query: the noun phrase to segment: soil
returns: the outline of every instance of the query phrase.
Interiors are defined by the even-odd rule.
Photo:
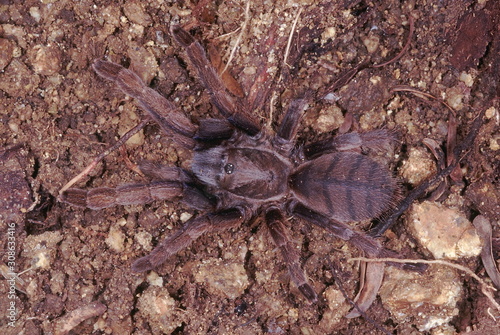
[[[401,138],[396,150],[381,155],[401,181],[403,194],[416,187],[400,171],[413,147],[426,153],[422,140],[429,137],[446,147],[451,112],[442,102],[446,102],[457,116],[457,144],[469,133],[471,123],[479,116],[484,120],[476,139],[459,163],[464,176],[447,188],[439,201],[458,209],[471,220],[480,213],[493,222],[494,258],[500,258],[499,128],[500,58],[500,6],[496,0],[468,1],[397,1],[369,2],[354,0],[252,1],[245,16],[246,1],[184,1],[32,0],[24,1],[0,0],[0,150],[1,239],[4,250],[3,267],[14,259],[13,272],[23,272],[16,283],[16,299],[10,299],[10,281],[0,280],[0,328],[4,334],[265,334],[364,334],[380,332],[374,323],[395,334],[421,334],[415,321],[418,311],[403,320],[393,317],[378,299],[368,311],[371,322],[363,318],[349,319],[342,317],[349,308],[337,286],[339,281],[352,299],[359,286],[359,266],[346,260],[361,254],[353,246],[293,217],[289,222],[293,241],[301,248],[303,265],[321,301],[310,306],[289,279],[287,270],[259,217],[235,230],[205,235],[150,274],[132,274],[130,265],[197,212],[182,204],[157,202],[151,204],[111,208],[98,211],[75,208],[57,201],[59,189],[88,165],[90,161],[141,120],[144,114],[132,100],[94,73],[90,64],[102,57],[133,69],[150,85],[173,102],[194,121],[218,115],[180,47],[170,37],[169,26],[180,23],[210,50],[214,64],[219,56],[230,64],[223,80],[233,95],[246,96],[253,113],[266,125],[276,126],[291,100],[310,90],[316,92],[303,120],[298,139],[306,143],[335,134],[347,118],[353,117],[352,128],[365,131],[382,127],[396,130]],[[113,152],[77,186],[85,189],[148,181],[128,168],[127,161],[149,160],[189,168],[189,152],[180,149],[151,122],[120,151]],[[495,311],[472,278],[459,276],[463,294],[452,322],[425,332],[436,334],[472,333],[498,334],[499,311]],[[409,258],[427,258],[405,227],[405,214],[382,239]],[[478,257],[458,261],[485,278],[486,274]],[[337,87],[332,83],[362,63],[369,65]],[[295,34],[289,49],[287,43],[296,17]],[[8,311],[13,302],[18,312],[12,320]],[[336,315],[332,299],[338,299],[341,313]],[[434,97],[403,91],[409,87]],[[387,65],[372,66],[396,58]],[[338,269],[335,277],[330,263]],[[9,269],[1,268],[5,278]]]

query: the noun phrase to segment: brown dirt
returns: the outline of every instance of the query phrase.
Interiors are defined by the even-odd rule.
[[[149,248],[182,224],[184,213],[196,214],[188,208],[167,202],[94,211],[77,209],[55,201],[59,189],[129,128],[137,124],[142,114],[135,103],[92,72],[91,63],[101,57],[132,67],[140,76],[194,119],[218,115],[187,63],[181,49],[171,40],[168,30],[172,22],[180,23],[227,60],[245,19],[245,1],[166,1],[24,1],[0,0],[0,146],[5,149],[21,146],[0,155],[3,206],[0,225],[1,241],[7,241],[9,223],[15,223],[16,273],[33,268],[20,276],[16,304],[19,311],[13,328],[8,323],[8,281],[0,281],[0,328],[6,334],[51,334],[55,324],[82,306],[81,323],[73,326],[73,334],[157,334],[161,332],[179,334],[366,334],[375,332],[373,325],[361,318],[328,322],[329,313],[324,302],[309,306],[289,280],[286,269],[258,219],[238,230],[204,236],[158,269],[158,276],[130,273],[131,261],[146,254]],[[309,141],[320,137],[319,132],[336,132],[346,112],[354,113],[355,125],[363,130],[387,127],[401,132],[401,145],[390,159],[396,172],[412,147],[421,147],[426,136],[445,143],[449,111],[440,103],[411,94],[390,92],[395,85],[407,85],[446,100],[457,112],[459,141],[467,134],[470,123],[481,111],[489,109],[475,144],[461,162],[465,183],[451,188],[447,205],[458,207],[471,218],[480,213],[494,221],[495,256],[498,260],[500,232],[496,223],[500,219],[499,152],[500,7],[496,1],[385,1],[381,2],[308,0],[296,3],[289,1],[251,1],[248,25],[229,69],[256,106],[264,105],[253,112],[266,122],[270,114],[269,97],[274,94],[274,122],[293,97],[310,88],[320,92],[342,73],[368,59],[377,65],[395,56],[404,46],[409,30],[409,15],[415,20],[415,32],[409,48],[398,61],[384,67],[364,69],[335,94],[339,99],[335,104],[320,98],[308,109],[299,138]],[[327,258],[338,266],[346,290],[352,297],[359,282],[357,267],[345,261],[359,251],[316,228],[292,219],[293,239],[302,246],[304,265],[319,296],[335,287]],[[475,282],[463,276],[464,293],[458,316],[450,323],[459,334],[474,330],[484,334],[494,334],[498,327],[488,314],[489,306]],[[187,167],[186,153],[173,147],[157,126],[150,124],[127,150],[132,162],[146,159]],[[208,286],[195,275],[209,264],[221,263],[243,265],[249,284],[238,298]],[[119,152],[114,152],[78,187],[87,188],[116,185],[145,180],[128,169]],[[396,334],[419,334],[411,318],[397,323],[378,300],[369,311],[370,318]],[[287,58],[292,70],[280,78],[279,74],[289,33],[299,8],[303,9],[296,29],[301,31]],[[401,239],[390,243],[395,248],[420,253],[401,220],[393,230]],[[479,259],[468,260],[463,263],[484,276]],[[96,300],[108,308],[105,313],[88,311]],[[238,94],[239,86],[226,77],[228,87]]]

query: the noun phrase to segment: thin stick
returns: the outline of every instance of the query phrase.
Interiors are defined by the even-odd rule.
[[[402,57],[409,47],[411,43],[411,39],[413,35],[414,31],[414,21],[413,17],[409,14],[409,19],[410,29],[406,44],[405,45],[401,51],[393,58],[383,63],[374,65],[371,67],[375,68],[382,67],[390,64],[394,62],[395,62]]]
[[[66,313],[65,315],[60,317],[55,320],[54,334],[59,335],[66,335],[79,324],[84,321],[94,317],[102,315],[107,309],[107,306],[97,301],[93,301],[74,310]]]
[[[288,65],[287,63],[287,59],[290,51],[293,35],[294,34],[297,23],[303,8],[301,7],[300,7],[297,13],[292,26],[285,51],[283,63],[287,66],[290,67],[289,63]]]
[[[126,133],[113,145],[100,154],[79,174],[72,179],[60,189],[59,193],[60,195],[81,179],[90,173],[97,165],[101,161],[108,155],[124,144],[125,142],[142,129],[150,120],[149,118],[146,118]]]
[[[272,127],[273,118],[274,110],[274,105],[276,98],[276,94],[273,93],[270,99],[269,108],[269,114],[267,123],[266,128],[270,129],[271,131]]]
[[[411,87],[403,85],[398,85],[391,88],[392,93],[393,92],[409,92],[414,94],[415,95],[421,95],[428,98],[433,99],[441,103],[448,108],[451,113],[455,116],[456,114],[455,110],[448,104],[444,101],[428,93],[423,92]]]
[[[490,291],[498,291],[493,286],[489,285],[471,270],[468,268],[461,265],[442,260],[403,259],[391,258],[373,258],[357,257],[348,259],[348,261],[382,262],[407,263],[411,263],[438,264],[448,266],[457,269],[466,273],[470,276],[477,280],[481,286],[481,291],[490,301],[497,310],[500,311],[500,304],[496,302],[493,296]]]
[[[230,55],[225,66],[223,70],[220,74],[221,75],[229,68],[230,64],[233,59],[237,49],[240,43],[249,21],[250,21],[250,17],[249,13],[250,9],[250,5],[251,1],[249,0],[246,5],[245,12],[245,21],[244,21],[239,34],[237,38],[234,46],[231,51]]]

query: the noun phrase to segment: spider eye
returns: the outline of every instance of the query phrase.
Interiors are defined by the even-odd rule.
[[[226,173],[227,174],[232,174],[234,172],[234,168],[235,168],[234,164],[230,163],[229,163],[224,166],[224,170]]]

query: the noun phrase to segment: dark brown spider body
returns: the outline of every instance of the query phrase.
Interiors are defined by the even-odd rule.
[[[262,204],[280,200],[289,193],[287,179],[293,167],[288,158],[276,152],[266,136],[257,139],[238,132],[236,140],[227,140],[219,146],[205,150],[195,151],[191,168],[194,174],[204,183],[212,187],[215,194],[223,190],[237,196],[245,199],[249,202],[254,202],[254,207],[258,207]]]
[[[388,171],[366,156],[358,153],[350,152],[337,152],[323,155],[301,164],[299,156],[294,148],[283,152],[282,145],[275,145],[280,142],[263,135],[257,139],[238,132],[237,141],[229,140],[216,147],[205,150],[195,151],[191,168],[195,176],[210,187],[210,191],[221,199],[228,199],[229,203],[222,201],[218,202],[222,208],[233,207],[241,204],[250,205],[254,212],[262,206],[267,207],[274,203],[283,208],[288,199],[296,199],[313,210],[343,223],[368,219],[381,215],[393,201],[396,188],[395,180]]]
[[[191,63],[196,69],[214,104],[225,119],[210,119],[194,124],[169,101],[145,85],[135,73],[117,64],[100,60],[95,62],[94,69],[101,76],[114,82],[125,93],[135,98],[149,115],[176,144],[193,151],[191,171],[149,162],[141,163],[140,170],[151,179],[150,183],[87,190],[69,189],[60,194],[60,200],[75,206],[96,209],[119,205],[142,204],[157,200],[181,201],[193,208],[200,210],[201,214],[188,220],[181,229],[158,244],[150,254],[135,261],[132,266],[133,271],[142,272],[156,268],[204,233],[233,228],[257,215],[263,214],[273,242],[280,249],[289,269],[291,279],[310,302],[317,301],[317,296],[300,265],[300,256],[295,245],[290,240],[285,216],[294,216],[326,229],[334,235],[355,245],[371,257],[393,255],[373,238],[350,227],[347,223],[377,217],[394,204],[397,191],[396,183],[389,170],[359,152],[370,150],[384,150],[394,139],[394,135],[386,130],[375,130],[364,133],[352,132],[305,145],[295,142],[302,115],[308,103],[306,98],[291,101],[275,134],[270,134],[244,109],[245,103],[229,95],[201,46],[190,34],[175,25],[171,30],[173,36],[186,51]]]

